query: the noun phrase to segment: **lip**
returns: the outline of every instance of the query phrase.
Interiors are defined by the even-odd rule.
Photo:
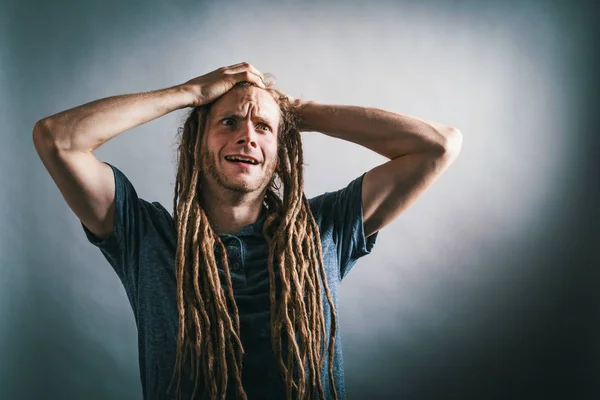
[[[241,162],[230,162],[228,163],[233,164],[238,167],[245,169],[249,169],[253,167],[257,167],[259,165],[254,165]]]

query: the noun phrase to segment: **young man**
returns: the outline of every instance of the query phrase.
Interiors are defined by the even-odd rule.
[[[337,286],[359,258],[371,252],[379,231],[413,203],[457,157],[462,143],[461,133],[455,128],[377,109],[324,104],[292,98],[264,83],[264,76],[248,62],[228,66],[165,90],[104,98],[40,120],[33,129],[34,144],[42,162],[80,222],[89,241],[99,248],[120,277],[132,306],[138,329],[140,372],[144,399],[189,398],[237,398],[260,399],[303,398],[346,398],[337,307]],[[139,199],[132,184],[118,168],[97,160],[91,152],[113,137],[129,129],[183,107],[192,107],[181,136],[173,215],[160,204]],[[303,191],[301,131],[315,131],[356,143],[391,159],[350,182],[345,188],[306,200]]]

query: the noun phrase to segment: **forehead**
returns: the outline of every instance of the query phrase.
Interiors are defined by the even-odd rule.
[[[270,93],[260,88],[252,86],[244,88],[234,88],[218,99],[213,105],[210,113],[213,118],[222,118],[233,114],[244,118],[250,111],[252,119],[261,119],[273,125],[277,125],[280,120],[280,108],[276,101]]]

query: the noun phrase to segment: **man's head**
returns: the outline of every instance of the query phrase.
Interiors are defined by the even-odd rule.
[[[239,193],[262,192],[267,188],[278,166],[278,143],[280,127],[282,123],[282,112],[277,101],[269,91],[246,83],[238,85],[215,101],[211,106],[207,116],[202,135],[201,166],[203,173],[200,178],[201,187],[218,187]],[[239,162],[243,159],[253,159],[249,162]]]

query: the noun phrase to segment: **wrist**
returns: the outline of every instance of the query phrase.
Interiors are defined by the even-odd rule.
[[[311,130],[307,116],[307,109],[313,102],[311,101],[298,99],[294,99],[294,104],[297,111],[299,120],[298,125],[298,130],[301,132],[309,131]]]
[[[168,88],[177,96],[178,100],[179,108],[193,107],[197,104],[197,99],[195,94],[187,84],[181,84]]]

